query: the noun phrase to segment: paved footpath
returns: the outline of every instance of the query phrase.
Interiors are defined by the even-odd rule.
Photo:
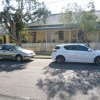
[[[0,100],[100,100],[100,66],[97,66],[93,64],[72,63],[60,64],[58,64],[49,59],[35,59],[31,61],[20,62],[0,60]]]

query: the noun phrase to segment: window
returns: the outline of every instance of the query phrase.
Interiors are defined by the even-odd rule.
[[[58,32],[59,36],[59,40],[64,40],[64,31],[60,31]]]
[[[32,43],[36,43],[36,32],[32,32]]]

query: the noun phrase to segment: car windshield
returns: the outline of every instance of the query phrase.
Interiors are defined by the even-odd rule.
[[[13,45],[15,46],[12,46],[14,50],[19,50],[20,51],[24,48],[19,47],[21,46]]]

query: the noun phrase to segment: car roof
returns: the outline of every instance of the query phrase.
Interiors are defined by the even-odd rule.
[[[11,44],[0,44],[1,45],[13,45]]]
[[[85,44],[75,43],[69,43],[65,44],[62,44],[56,45],[61,47],[65,46],[74,45],[80,45],[85,46]]]
[[[2,46],[13,46],[13,44],[0,44]]]

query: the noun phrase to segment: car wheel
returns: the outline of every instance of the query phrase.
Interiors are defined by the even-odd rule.
[[[98,57],[96,57],[94,61],[96,63],[94,64],[100,65],[100,56]]]
[[[22,56],[21,55],[17,55],[16,57],[16,61],[18,61],[19,62],[23,60]]]
[[[64,63],[65,61],[65,57],[60,55],[56,57],[56,61],[59,63]]]

